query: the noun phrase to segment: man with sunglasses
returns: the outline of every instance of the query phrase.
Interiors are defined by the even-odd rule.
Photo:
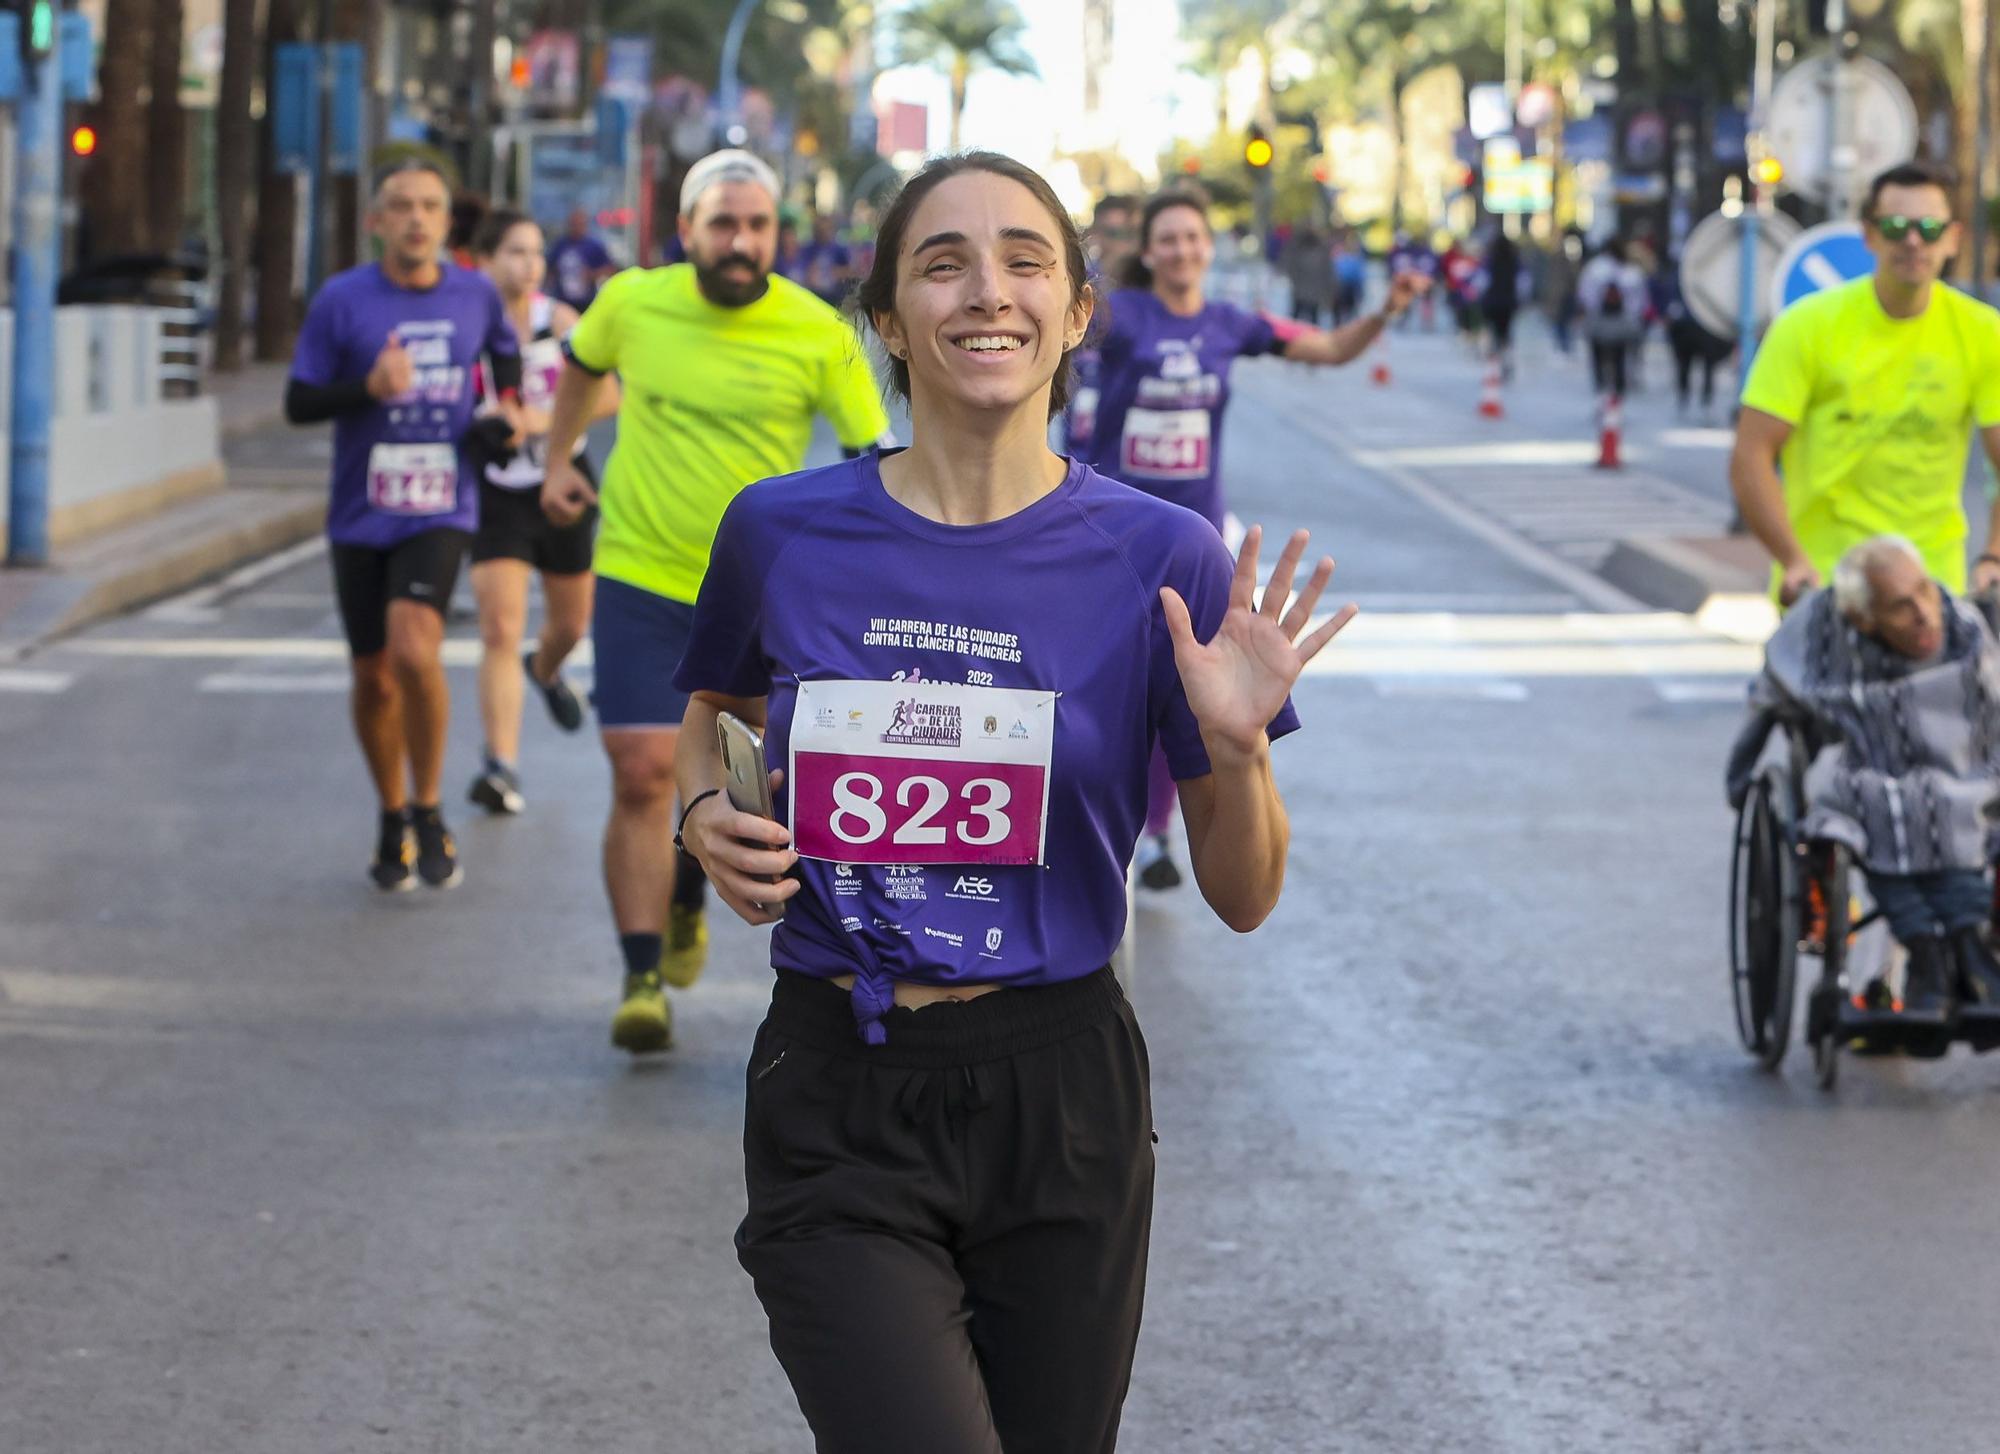
[[[1891,168],[1872,181],[1864,214],[1867,244],[1876,261],[1876,273],[1806,297],[1783,311],[1769,328],[1744,387],[1730,469],[1731,485],[1745,523],[1774,556],[1773,587],[1781,606],[1820,584],[1848,548],[1878,534],[1899,534],[1916,544],[1930,574],[1955,593],[1966,589],[1965,524],[1962,502],[1969,434],[1976,427],[1988,457],[2000,469],[2000,312],[1937,281],[1959,246],[1960,228],[1952,216],[1950,180],[1930,165],[1914,162]],[[1984,554],[1973,569],[1974,590],[2000,584],[2000,556]],[[2000,500],[1988,528],[1989,549],[2000,549]]]

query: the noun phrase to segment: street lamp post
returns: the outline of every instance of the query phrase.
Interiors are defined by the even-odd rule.
[[[737,0],[726,30],[722,48],[718,91],[719,119],[723,142],[731,146],[740,145],[743,140],[741,110],[740,52],[749,21],[760,0]]]
[[[1756,52],[1746,142],[1750,202],[1741,211],[1741,245],[1738,327],[1739,372],[1746,376],[1757,345],[1756,327],[1757,311],[1756,288],[1758,242],[1762,221],[1775,207],[1772,188],[1758,176],[1766,156],[1764,137],[1774,66],[1775,32],[1775,0],[1756,0]]]

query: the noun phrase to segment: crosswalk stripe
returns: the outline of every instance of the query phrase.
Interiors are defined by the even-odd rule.
[[[18,668],[0,669],[0,691],[37,694],[56,694],[66,691],[74,682],[73,674],[63,672]]]
[[[207,675],[200,680],[198,689],[205,693],[283,694],[315,692],[345,692],[353,680],[348,672],[302,673],[272,673],[223,672]]]

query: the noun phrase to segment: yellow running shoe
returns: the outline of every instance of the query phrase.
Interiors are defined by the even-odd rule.
[[[636,1056],[670,1049],[672,1041],[672,1015],[661,986],[659,972],[650,971],[641,975],[628,975],[625,981],[623,1001],[614,1015],[611,1031],[612,1044]]]
[[[701,909],[675,904],[670,907],[668,931],[660,969],[660,978],[676,989],[688,989],[697,981],[705,965],[708,939],[704,913]]]

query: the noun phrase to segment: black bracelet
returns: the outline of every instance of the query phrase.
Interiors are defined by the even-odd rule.
[[[683,835],[686,823],[694,809],[709,798],[720,794],[723,790],[719,788],[712,788],[697,795],[685,805],[673,838],[673,843],[677,852],[686,853]]]

